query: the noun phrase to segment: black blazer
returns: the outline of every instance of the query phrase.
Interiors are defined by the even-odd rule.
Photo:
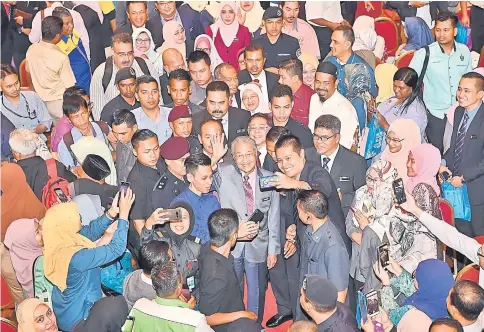
[[[131,35],[132,35],[133,31],[131,23],[128,19],[127,22],[127,23],[116,27],[116,29],[114,33],[113,34],[123,33],[127,33]],[[146,24],[147,26],[147,23]]]
[[[266,71],[265,72],[268,92],[267,90],[267,93],[269,97],[270,93],[275,86],[278,85],[279,76],[273,73]],[[245,84],[251,82],[252,80],[250,74],[247,69],[240,71],[238,74],[239,85]]]
[[[13,56],[14,47],[13,42],[13,37],[15,26],[15,22],[13,16],[13,10],[14,6],[11,5],[11,9],[10,18],[8,15],[2,3],[1,8],[1,20],[0,18],[1,26],[1,62],[10,64]]]
[[[247,136],[247,130],[248,124],[250,117],[250,112],[236,108],[230,107],[228,113],[228,125],[229,129],[227,134],[229,147],[234,139],[239,136]],[[203,121],[210,119],[213,117],[205,110],[192,115],[193,122],[193,134],[198,135],[200,132],[200,126]]]
[[[291,134],[298,137],[302,144],[304,149],[310,148],[314,146],[313,141],[312,134],[308,127],[305,126],[299,122],[291,118],[290,117],[285,127],[287,129],[291,132]]]
[[[409,1],[388,1],[384,4],[384,8],[391,9],[397,11],[403,23],[406,17],[415,17],[417,12],[417,7],[409,7]],[[435,20],[438,12],[448,11],[448,1],[433,1],[429,3],[431,19]]]
[[[341,189],[342,197],[341,203],[344,215],[346,216],[354,198],[356,190],[366,184],[366,178],[367,164],[364,158],[358,154],[351,151],[340,145],[331,167],[330,174],[337,188]],[[314,147],[305,150],[305,156],[307,160],[322,166],[321,156]]]
[[[460,169],[464,178],[467,183],[469,198],[471,205],[479,205],[484,204],[484,196],[481,189],[484,188],[484,104],[482,104],[467,130],[464,140],[464,145]],[[463,107],[458,107],[455,112],[451,142],[450,147],[444,155],[447,166],[452,173],[454,171],[453,166],[455,154],[456,139],[460,124],[465,111]]]

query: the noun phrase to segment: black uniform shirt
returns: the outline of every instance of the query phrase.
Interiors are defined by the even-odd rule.
[[[122,109],[126,109],[130,111],[141,107],[141,104],[135,99],[134,105],[131,105],[125,101],[125,100],[120,94],[106,104],[103,108],[101,113],[100,120],[106,123],[111,127],[113,121],[112,117],[115,110]]]
[[[294,59],[298,58],[301,54],[300,46],[298,39],[283,33],[282,32],[275,44],[272,44],[269,40],[267,34],[265,34],[258,38],[252,41],[252,44],[258,44],[263,47],[264,53],[266,60],[264,68],[268,68],[273,67],[278,68],[280,63],[285,60]]]
[[[174,175],[167,169],[153,185],[152,199],[153,207],[154,209],[159,208],[163,208],[165,209],[169,207],[174,198],[178,196],[183,191],[188,188],[188,183],[181,180]]]

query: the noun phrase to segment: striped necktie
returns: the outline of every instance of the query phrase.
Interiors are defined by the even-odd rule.
[[[460,127],[457,134],[455,149],[454,158],[454,164],[453,162],[454,169],[453,171],[454,175],[461,175],[460,170],[459,168],[461,163],[464,144],[464,140],[466,135],[467,129],[467,125],[469,118],[467,111],[464,115],[461,126]]]

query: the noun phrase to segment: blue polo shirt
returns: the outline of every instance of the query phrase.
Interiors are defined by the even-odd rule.
[[[185,202],[189,204],[192,208],[194,212],[195,218],[195,225],[191,234],[196,237],[200,238],[202,244],[204,244],[210,240],[208,229],[208,218],[211,213],[221,208],[220,204],[216,197],[212,193],[202,194],[200,197],[188,188],[181,193],[174,199],[170,205],[172,205],[177,202]]]
[[[423,95],[425,103],[430,113],[436,117],[443,119],[445,111],[456,102],[456,94],[460,80],[463,74],[472,71],[472,59],[471,54],[467,46],[463,44],[455,42],[453,50],[450,55],[446,54],[437,41],[429,45],[430,56],[426,73],[423,81],[424,85],[424,91]],[[410,65],[420,76],[426,53],[425,48],[421,48],[420,50],[416,51]]]

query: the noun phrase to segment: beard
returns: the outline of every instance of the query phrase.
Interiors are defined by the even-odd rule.
[[[323,104],[328,98],[323,95],[323,93],[327,93],[327,91],[318,89],[319,90],[316,90],[317,95],[318,93],[319,99]]]

